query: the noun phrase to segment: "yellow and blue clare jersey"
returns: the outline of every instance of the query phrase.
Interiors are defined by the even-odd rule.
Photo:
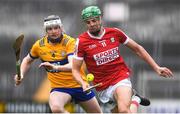
[[[32,47],[30,53],[31,58],[36,59],[36,58],[40,58],[42,61],[43,62],[49,62],[56,65],[64,65],[68,63],[68,57],[69,55],[73,55],[75,47],[75,39],[65,34],[63,34],[63,37],[60,43],[56,43],[55,45],[50,44],[48,40],[47,36],[46,36],[35,42],[35,43]],[[80,87],[80,83],[79,85],[78,82],[76,82],[72,75],[72,72],[66,72],[55,70],[48,70],[46,69],[48,77],[48,80],[49,78],[51,84],[51,88],[73,88]],[[81,68],[81,73],[83,77],[84,80],[86,80],[85,75],[83,68]]]

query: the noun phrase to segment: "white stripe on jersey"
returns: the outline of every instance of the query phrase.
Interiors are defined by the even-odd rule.
[[[73,58],[80,60],[83,60],[83,57],[78,57],[78,50],[79,42],[79,38],[77,38],[75,45],[75,50]]]
[[[123,43],[124,45],[128,43],[129,39],[129,38],[124,32],[117,28],[113,28],[123,33],[127,38],[125,42]]]
[[[122,44],[125,45],[129,42],[129,37],[127,35],[127,38],[125,42]]]

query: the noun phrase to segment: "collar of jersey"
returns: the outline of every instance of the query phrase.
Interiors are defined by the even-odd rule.
[[[62,33],[61,37],[60,37],[56,39],[53,40],[55,41],[51,43],[60,43],[63,38],[63,34]],[[50,38],[48,36],[47,39],[48,43],[51,42]]]
[[[97,39],[102,39],[102,37],[103,37],[105,33],[105,29],[103,29],[103,32],[100,36],[96,37],[98,36],[93,36],[92,33],[91,35],[89,31],[87,31],[88,35],[92,38]]]

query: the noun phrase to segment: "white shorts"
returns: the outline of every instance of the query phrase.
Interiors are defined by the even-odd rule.
[[[124,86],[132,88],[132,84],[131,83],[130,78],[125,78],[127,79],[122,80],[114,85],[110,86],[106,89],[102,91],[98,91],[97,94],[100,101],[104,104],[110,102],[114,102],[115,104],[115,100],[113,95],[116,88],[120,86]]]

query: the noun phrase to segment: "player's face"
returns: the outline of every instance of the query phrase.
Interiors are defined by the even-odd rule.
[[[85,22],[87,26],[90,33],[96,35],[100,32],[101,26],[101,21],[100,17],[95,17],[93,18],[92,18],[85,20]]]
[[[60,29],[59,25],[53,25],[55,26],[50,26],[46,28],[46,31],[49,37],[53,39],[59,38],[61,36],[62,32],[61,27]]]

